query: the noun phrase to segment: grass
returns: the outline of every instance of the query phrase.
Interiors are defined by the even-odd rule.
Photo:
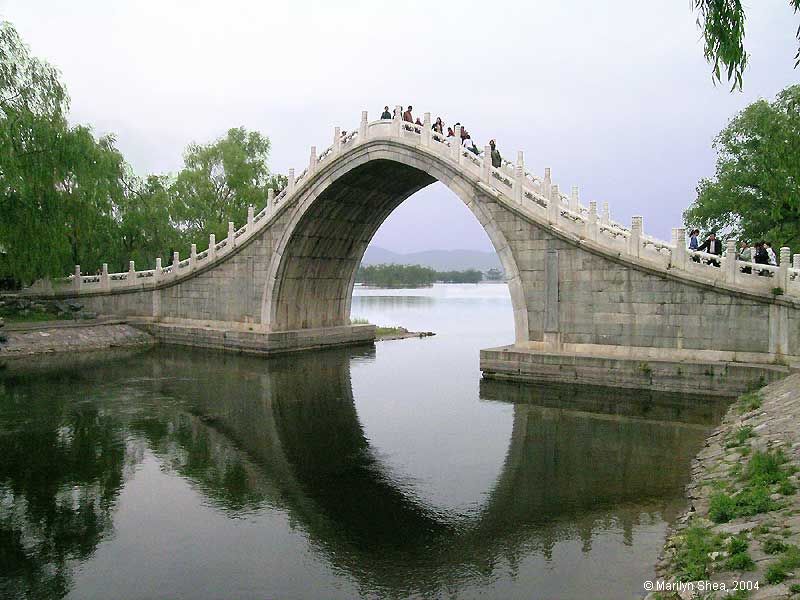
[[[792,584],[789,589],[792,594],[796,594],[800,593],[800,584]]]
[[[59,315],[52,313],[34,311],[30,311],[24,315],[17,312],[4,312],[0,311],[0,316],[4,319],[6,323],[17,323],[38,322],[42,322],[60,320],[68,320],[72,319],[72,314]]]
[[[748,571],[754,568],[755,564],[748,552],[748,541],[746,532],[744,532],[732,537],[729,541],[727,547],[727,551],[729,555],[725,563],[725,568],[729,570],[742,571]]]
[[[398,326],[390,327],[386,327],[380,326],[376,328],[376,336],[399,335],[408,332],[403,328]]]
[[[741,446],[750,438],[754,436],[752,426],[747,425],[738,428],[731,438],[726,442],[725,447],[730,448]]]
[[[771,584],[775,584],[780,583],[786,579],[792,571],[800,566],[800,549],[796,546],[788,546],[779,559],[768,567],[765,576],[766,581]]]
[[[773,537],[771,537],[762,541],[762,549],[765,553],[773,555],[781,553],[787,550],[788,546],[783,541]]]
[[[709,567],[711,562],[710,553],[723,549],[721,536],[712,534],[707,528],[699,526],[689,526],[682,535],[682,543],[679,547],[675,557],[677,576],[680,581],[694,581],[704,579],[709,576]]]
[[[364,318],[351,318],[350,320],[350,324],[356,325],[357,324],[369,324],[368,320]]]
[[[738,413],[742,414],[755,410],[761,407],[762,403],[762,399],[759,393],[754,391],[746,393],[739,397],[737,404]]]
[[[790,494],[795,492],[794,486],[788,481],[789,471],[785,466],[787,459],[781,450],[754,452],[744,469],[737,465],[731,471],[745,482],[745,486],[736,494],[729,494],[721,489],[710,497],[709,518],[716,523],[724,523],[741,516],[750,516],[774,510],[782,506],[770,498],[772,491],[771,486],[777,485],[779,490],[785,490]]]

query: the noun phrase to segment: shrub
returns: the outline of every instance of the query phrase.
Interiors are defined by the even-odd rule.
[[[713,536],[708,529],[698,526],[691,526],[685,530],[682,536],[682,542],[676,554],[675,563],[678,579],[682,581],[694,581],[704,579],[709,576],[710,553],[721,549],[721,541],[719,536]]]
[[[756,392],[749,392],[739,397],[738,404],[738,412],[741,414],[755,410],[761,407],[762,401],[760,395]]]
[[[725,523],[736,517],[736,503],[732,497],[723,492],[717,492],[711,496],[709,510],[709,518],[715,523]]]
[[[781,557],[774,563],[769,566],[765,574],[766,581],[771,584],[776,584],[785,580],[791,570],[800,567],[800,549],[796,546],[788,546]]]
[[[762,549],[765,553],[770,554],[777,554],[785,551],[788,546],[782,541],[776,538],[771,537],[766,539],[762,542]]]
[[[760,451],[755,452],[750,459],[743,476],[753,484],[773,484],[780,483],[786,480],[788,476],[787,472],[783,467],[787,460],[781,449],[774,452],[768,451],[764,452]]]
[[[768,488],[763,485],[749,485],[734,497],[722,492],[717,492],[711,496],[709,510],[709,518],[716,523],[724,523],[740,516],[751,516],[776,509],[780,506],[770,499],[770,492]]]

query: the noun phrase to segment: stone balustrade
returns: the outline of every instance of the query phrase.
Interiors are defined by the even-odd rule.
[[[66,290],[81,293],[119,289],[154,287],[170,280],[182,278],[222,260],[272,222],[274,218],[297,198],[301,189],[313,179],[313,175],[356,146],[376,139],[389,140],[458,164],[463,173],[509,208],[550,227],[556,232],[594,246],[597,250],[713,284],[718,283],[758,293],[783,294],[800,297],[800,254],[791,255],[789,248],[781,248],[779,266],[753,264],[736,259],[735,244],[729,239],[724,255],[718,256],[687,250],[685,229],[675,228],[671,242],[659,240],[645,233],[641,216],[633,217],[630,228],[612,220],[606,202],[599,213],[595,201],[586,206],[580,202],[578,187],[572,187],[570,195],[562,194],[548,167],[540,177],[524,169],[523,154],[519,151],[516,164],[504,159],[500,168],[492,167],[488,147],[475,152],[459,144],[460,132],[453,138],[447,138],[430,130],[430,115],[426,113],[424,126],[401,121],[400,113],[394,119],[369,122],[363,110],[359,127],[347,133],[335,127],[333,143],[318,154],[315,146],[311,148],[308,168],[295,177],[295,169],[289,169],[287,186],[277,196],[270,188],[264,207],[257,212],[250,205],[246,222],[238,230],[231,221],[226,239],[217,242],[212,234],[207,248],[199,253],[193,245],[189,258],[181,260],[176,252],[170,265],[163,267],[159,258],[154,269],[137,271],[132,260],[126,272],[109,273],[105,264],[100,275],[83,275],[77,265],[73,275],[53,282],[54,291]],[[39,291],[50,284],[38,281],[30,290]]]

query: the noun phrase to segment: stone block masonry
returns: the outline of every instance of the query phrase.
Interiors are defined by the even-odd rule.
[[[789,249],[782,249],[780,267],[739,262],[732,247],[725,256],[716,258],[685,250],[685,231],[674,229],[672,242],[663,242],[646,235],[641,217],[634,217],[629,228],[613,221],[605,204],[599,213],[595,202],[582,207],[576,190],[569,196],[561,194],[548,168],[543,178],[525,171],[521,152],[516,163],[494,168],[486,155],[478,156],[419,126],[390,121],[366,122],[364,114],[360,127],[322,152],[312,152],[308,168],[295,177],[292,170],[286,191],[269,195],[262,211],[249,210],[248,221],[238,229],[231,222],[227,238],[218,242],[212,236],[205,251],[190,250],[188,258],[173,257],[168,266],[137,272],[132,264],[127,272],[84,276],[80,272],[60,282],[41,282],[28,293],[79,299],[88,309],[103,315],[140,318],[165,327],[184,341],[226,346],[226,341],[208,341],[200,334],[186,337],[174,324],[199,331],[208,328],[229,331],[228,341],[249,330],[268,335],[348,326],[354,277],[368,243],[389,214],[410,195],[436,181],[443,183],[473,212],[493,243],[508,279],[515,327],[514,353],[548,353],[560,361],[571,355],[580,364],[579,373],[601,373],[587,369],[585,356],[604,361],[608,380],[636,384],[630,365],[648,361],[710,365],[718,371],[756,372],[749,365],[760,365],[765,377],[788,372],[787,368],[800,363],[800,261],[792,263]],[[511,362],[505,366],[495,356],[483,371],[512,378],[522,372]],[[700,378],[695,385],[712,385],[713,380]],[[342,343],[335,332],[330,343]]]

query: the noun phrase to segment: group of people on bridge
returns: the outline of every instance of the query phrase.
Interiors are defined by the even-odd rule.
[[[770,241],[758,241],[752,247],[748,241],[743,240],[735,258],[744,262],[750,262],[756,264],[777,266],[777,257]],[[712,232],[701,245],[699,241],[700,229],[693,229],[690,233],[689,250],[695,252],[706,252],[714,256],[722,256],[722,241],[716,238],[716,234]],[[708,258],[706,262],[714,266],[720,267],[719,259]],[[758,275],[767,276],[772,274],[765,269],[759,271]],[[752,273],[752,267],[743,267],[741,272]],[[699,255],[693,254],[692,259],[696,262],[701,262]]]
[[[432,124],[431,129],[436,133],[446,138],[451,143],[455,141],[456,133],[460,127],[460,145],[479,156],[480,151],[472,139],[467,129],[460,122],[456,122],[453,127],[446,127],[441,117],[437,117],[436,121]],[[496,146],[496,142],[493,138],[489,143],[491,154],[492,167],[500,168],[502,164],[502,157]],[[409,104],[407,108],[400,116],[404,122],[412,123],[418,126],[424,125],[418,116],[415,120],[412,113],[413,107]],[[386,105],[380,119],[389,120],[398,117],[397,113],[400,107],[395,108],[393,112],[388,111],[390,106]],[[448,132],[445,137],[445,127]]]

